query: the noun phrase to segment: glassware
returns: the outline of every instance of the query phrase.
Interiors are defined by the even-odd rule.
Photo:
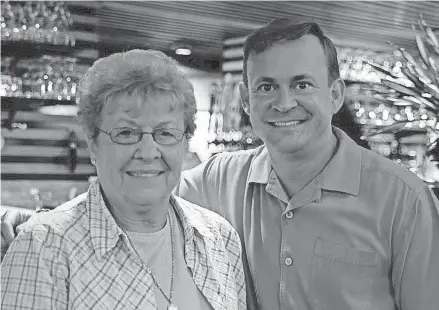
[[[1,87],[0,91],[2,96],[12,96],[19,97],[67,100],[73,100],[76,95],[79,80],[88,68],[88,66],[82,64],[78,65],[76,58],[59,56],[43,55],[42,57],[21,59],[16,63],[16,67],[13,67],[14,61],[14,57],[2,57],[2,70]],[[20,76],[16,76],[14,72],[20,72]]]
[[[22,41],[31,41],[39,43],[49,43],[57,45],[69,45],[74,46],[75,42],[74,37],[68,32],[74,22],[64,2],[56,1],[37,1],[14,2],[4,1],[2,6],[1,25],[1,37],[3,40]]]

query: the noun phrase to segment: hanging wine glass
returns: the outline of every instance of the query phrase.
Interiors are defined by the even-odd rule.
[[[44,2],[37,2],[36,7],[35,23],[36,35],[36,42],[43,43],[45,40],[46,34],[45,36],[45,31],[46,23],[48,18],[48,14],[46,6]]]

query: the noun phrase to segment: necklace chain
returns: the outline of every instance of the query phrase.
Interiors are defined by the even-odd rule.
[[[153,272],[147,265],[142,258],[131,240],[127,232],[119,224],[119,226],[126,235],[131,246],[134,250],[136,254],[139,258],[142,264],[146,270],[150,275],[154,283],[159,290],[162,294],[168,303],[168,306],[173,306],[172,302],[173,290],[175,275],[175,252],[174,237],[174,233],[172,221],[170,211],[169,211],[167,215],[170,227],[171,239],[171,256],[172,262],[171,281],[169,298],[162,288],[158,282]]]

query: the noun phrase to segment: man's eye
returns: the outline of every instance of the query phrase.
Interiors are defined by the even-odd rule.
[[[305,90],[309,89],[312,85],[308,82],[300,82],[296,84],[294,88],[297,89],[301,90]]]
[[[275,90],[275,87],[273,85],[269,84],[264,84],[260,85],[257,89],[258,90],[260,90],[264,92],[270,92]]]

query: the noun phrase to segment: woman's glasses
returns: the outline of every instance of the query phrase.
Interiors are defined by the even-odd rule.
[[[156,129],[151,132],[142,132],[141,130],[127,127],[120,128],[115,128],[108,132],[98,128],[99,131],[104,133],[110,136],[110,138],[114,143],[126,145],[135,144],[142,140],[144,134],[152,134],[153,140],[159,144],[166,145],[172,145],[180,143],[183,139],[186,134],[182,131],[178,129],[170,128],[160,128]]]

